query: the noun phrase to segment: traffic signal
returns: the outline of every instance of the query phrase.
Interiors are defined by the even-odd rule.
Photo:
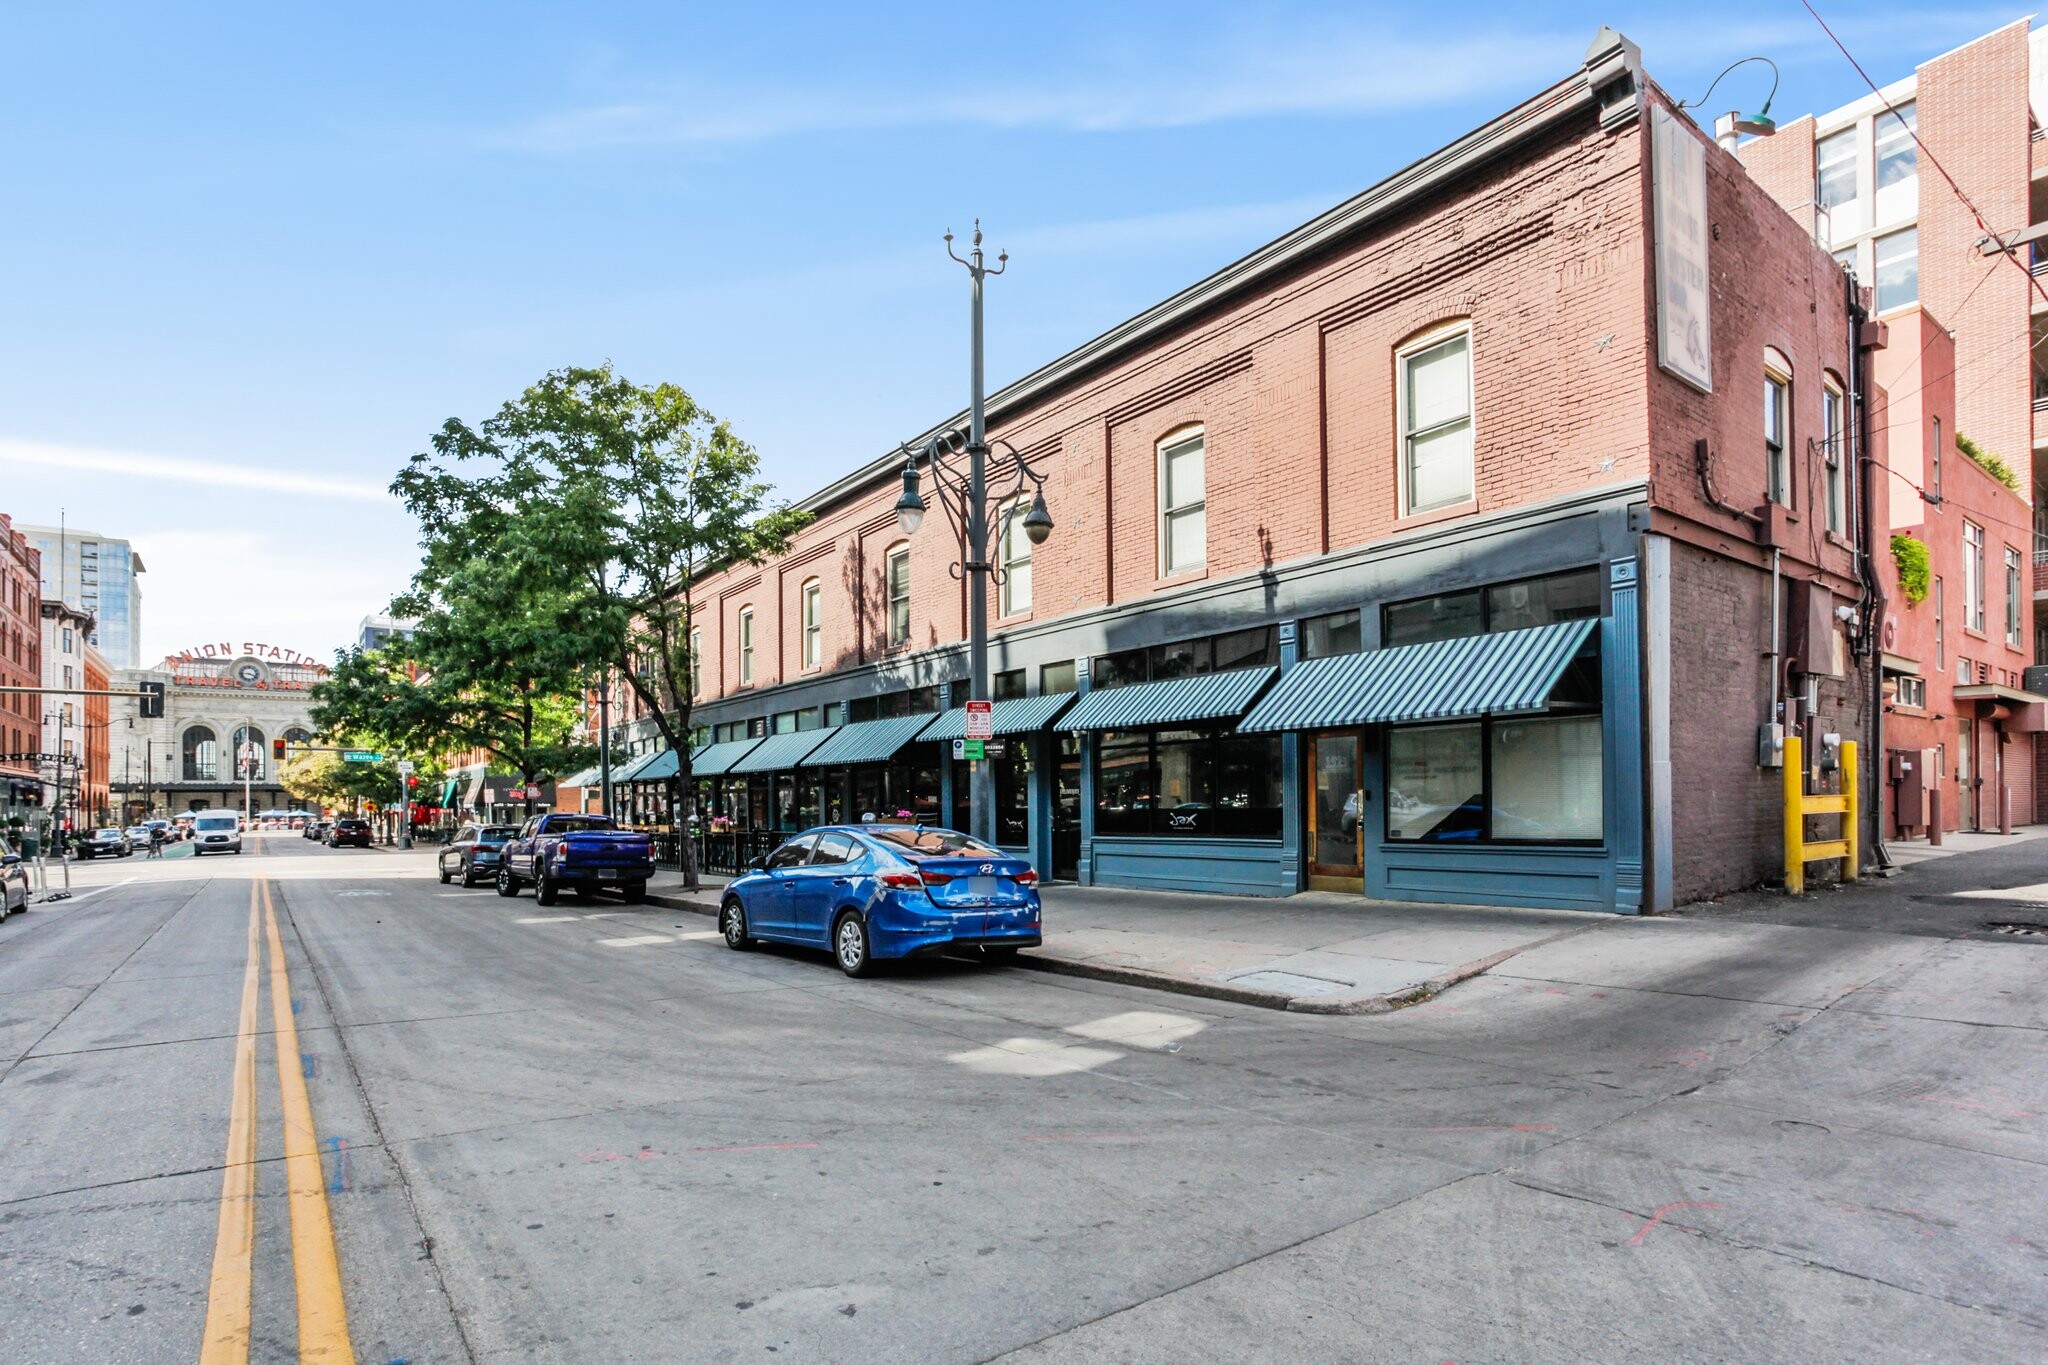
[[[282,738],[272,740],[273,759],[278,762],[284,761],[287,753],[287,741]]]
[[[405,779],[406,788],[409,793],[416,791],[418,786],[418,776],[413,774],[408,774]]]
[[[139,684],[139,717],[144,718],[160,718],[164,716],[165,683],[145,681]]]

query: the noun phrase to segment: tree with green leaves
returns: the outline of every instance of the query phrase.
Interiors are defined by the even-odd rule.
[[[545,602],[556,646],[593,674],[603,671],[639,699],[679,763],[677,785],[685,794],[693,788],[689,759],[696,660],[691,647],[695,581],[712,568],[739,562],[757,562],[781,552],[810,515],[773,502],[755,451],[676,385],[634,385],[606,367],[555,370],[475,427],[452,418],[433,439],[433,451],[416,455],[391,486],[422,526],[424,564],[397,608],[409,615],[456,592],[479,599]],[[688,837],[680,839],[686,884],[697,884],[694,850]]]

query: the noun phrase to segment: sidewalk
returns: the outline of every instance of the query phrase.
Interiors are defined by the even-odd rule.
[[[1529,948],[1602,928],[1625,917],[1572,912],[1375,901],[1358,896],[1314,892],[1283,898],[1145,892],[1059,885],[1044,889],[1045,942],[1018,955],[1019,966],[1299,1012],[1339,1014],[1382,1012],[1418,1003]],[[680,873],[662,872],[650,884],[649,904],[715,916],[725,878],[706,877],[699,893],[684,892]]]
[[[1941,847],[1931,846],[1925,838],[1885,841],[1884,846],[1894,865],[1909,866],[1922,862],[1963,854],[2007,847],[2023,842],[2048,836],[2048,825],[2017,826],[2012,834],[1957,832],[1945,833]]]

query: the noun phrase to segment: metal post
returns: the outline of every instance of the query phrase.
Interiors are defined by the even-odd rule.
[[[1786,734],[1782,757],[1782,792],[1783,798],[1782,829],[1785,865],[1785,890],[1788,895],[1802,895],[1804,888],[1804,782],[1803,741],[1796,734]]]
[[[984,294],[984,262],[981,233],[977,219],[971,255],[971,390],[969,444],[969,494],[967,511],[970,660],[969,700],[989,701],[987,601],[989,581],[986,473],[983,298]],[[970,833],[992,847],[995,841],[992,764],[985,758],[970,762]]]
[[[600,714],[600,739],[601,813],[609,817],[612,813],[612,771],[609,753],[610,730],[609,709],[609,668],[601,676],[599,686]]]
[[[253,821],[253,769],[260,756],[254,751],[253,736],[253,714],[245,717],[243,752],[239,756],[244,777],[245,799],[243,816],[244,822]]]
[[[1846,740],[1841,747],[1841,783],[1845,801],[1843,823],[1846,854],[1842,862],[1842,881],[1858,880],[1860,857],[1860,789],[1858,743]]]
[[[408,850],[412,847],[410,816],[409,779],[411,774],[400,772],[399,777],[400,800],[399,807],[399,828],[397,834],[398,847]]]

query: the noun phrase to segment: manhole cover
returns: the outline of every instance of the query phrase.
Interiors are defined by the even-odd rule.
[[[1984,926],[1987,931],[2004,935],[2048,938],[2048,924],[2021,922],[1990,922]]]

